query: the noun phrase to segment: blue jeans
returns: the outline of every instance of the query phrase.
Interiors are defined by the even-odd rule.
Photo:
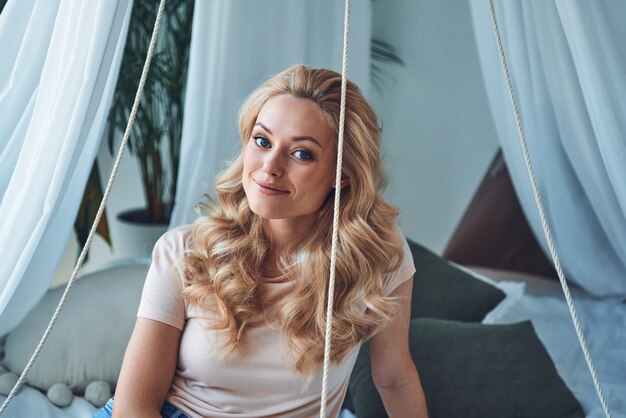
[[[165,400],[160,412],[162,418],[188,418],[183,412]],[[108,400],[104,407],[101,408],[92,418],[112,418],[112,412],[114,397],[112,398]]]

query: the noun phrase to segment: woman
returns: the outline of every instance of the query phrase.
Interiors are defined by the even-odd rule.
[[[216,179],[216,201],[202,207],[207,211],[192,224],[168,231],[156,244],[138,312],[138,318],[125,355],[115,395],[99,414],[116,417],[235,417],[313,417],[319,415],[325,330],[326,295],[329,272],[341,82],[341,76],[332,71],[295,65],[266,82],[249,96],[239,114],[239,130],[244,145],[240,156]],[[373,376],[388,413],[393,417],[427,417],[426,404],[418,375],[408,350],[408,330],[412,276],[415,271],[408,247],[396,223],[397,211],[386,203],[379,194],[384,180],[380,165],[380,133],[375,114],[354,83],[348,82],[347,87],[341,202],[328,402],[329,417],[338,415],[360,344],[369,337]]]

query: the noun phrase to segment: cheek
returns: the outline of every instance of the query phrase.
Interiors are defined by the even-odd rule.
[[[242,170],[242,174],[241,179],[244,190],[247,195],[248,191],[250,180],[251,174],[253,170],[252,169],[253,165],[250,159],[250,153],[244,150]]]
[[[247,144],[245,150],[244,148],[243,161],[243,168],[244,174],[249,174],[250,170],[254,169],[256,157],[254,152],[250,148]]]
[[[300,184],[307,184],[306,188],[309,196],[314,197],[317,199],[325,199],[328,194],[332,189],[332,185],[334,178],[334,171],[331,173],[327,170],[316,170],[312,172],[303,173],[299,178]]]

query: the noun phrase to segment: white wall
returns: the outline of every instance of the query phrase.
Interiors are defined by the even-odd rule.
[[[389,187],[384,195],[401,210],[400,222],[405,234],[435,251],[441,253],[455,229],[497,149],[495,133],[486,101],[471,25],[467,0],[375,0],[373,4],[373,32],[375,37],[394,46],[407,66],[386,65],[385,90],[383,97],[370,88],[370,99],[384,123],[383,143],[385,164],[389,174]],[[109,201],[107,213],[113,234],[118,223],[114,215],[125,209],[142,206],[145,200],[135,160],[128,156],[124,160]],[[89,262],[83,267],[86,272],[121,256],[112,252],[98,236],[94,241]],[[78,249],[73,239],[69,244],[53,284],[58,284],[69,280]],[[106,181],[113,164],[104,141],[99,154],[102,181]]]
[[[468,0],[375,0],[373,4],[373,29],[374,37],[393,45],[407,65],[403,67],[391,64],[383,66],[387,72],[387,87],[383,98],[374,93],[371,100],[383,121],[383,141],[386,152],[385,163],[390,176],[390,186],[386,193],[387,198],[401,210],[400,223],[405,234],[438,253],[442,252],[466,209],[498,147],[497,141],[484,90],[470,18]]]

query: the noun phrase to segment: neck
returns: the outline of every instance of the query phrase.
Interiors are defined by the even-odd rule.
[[[266,237],[270,242],[270,250],[264,263],[262,275],[267,278],[273,278],[282,277],[282,273],[278,265],[278,259],[282,250],[286,244],[291,244],[296,243],[306,236],[314,225],[315,215],[283,219],[263,219],[263,230]]]
[[[314,216],[307,218],[303,217],[284,219],[264,219],[263,224],[263,231],[271,243],[272,253],[274,253],[286,244],[303,239],[313,226]]]

